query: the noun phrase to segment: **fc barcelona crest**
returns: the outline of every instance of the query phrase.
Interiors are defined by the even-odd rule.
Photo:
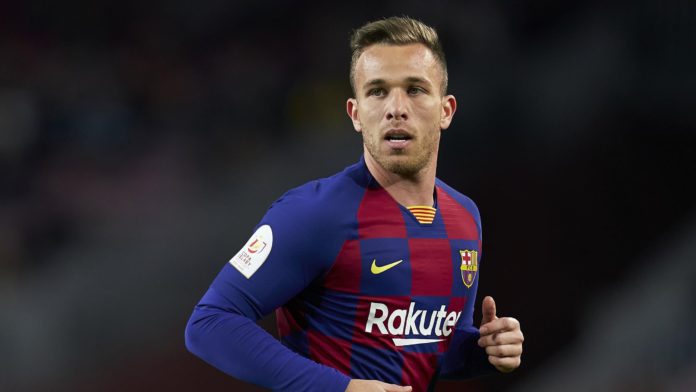
[[[460,268],[461,272],[462,279],[464,284],[467,288],[471,288],[475,278],[478,268],[478,252],[473,250],[460,250],[461,261],[462,263]]]

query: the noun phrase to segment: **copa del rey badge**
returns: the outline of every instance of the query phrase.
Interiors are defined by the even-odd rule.
[[[263,225],[257,229],[255,233],[251,237],[238,253],[229,260],[229,263],[247,278],[250,278],[261,266],[267,258],[272,248],[273,234],[270,225]]]
[[[461,267],[460,267],[462,279],[464,284],[467,288],[471,288],[475,278],[478,268],[478,252],[473,250],[460,250],[461,262]]]

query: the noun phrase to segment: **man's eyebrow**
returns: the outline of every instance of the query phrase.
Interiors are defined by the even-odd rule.
[[[405,82],[410,83],[415,83],[426,84],[430,85],[431,83],[430,81],[424,78],[415,76],[410,76],[405,79]],[[368,88],[374,86],[384,85],[386,83],[385,79],[377,78],[367,81],[363,86],[363,88]]]
[[[382,85],[386,83],[384,79],[381,79],[377,78],[379,79],[374,79],[370,80],[364,84],[364,88],[368,88],[369,87],[378,85]]]
[[[412,76],[413,77],[407,77],[406,80],[409,83],[413,83],[430,84],[430,81],[426,79],[420,77],[416,77]]]

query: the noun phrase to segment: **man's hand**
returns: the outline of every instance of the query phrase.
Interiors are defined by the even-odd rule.
[[[490,363],[496,367],[499,371],[507,373],[512,371],[519,367],[521,363],[522,345],[524,338],[520,328],[520,324],[516,319],[508,317],[498,318],[496,315],[496,307],[495,302],[492,297],[488,296],[483,299],[482,306],[482,311],[483,315],[480,330],[480,339],[477,341],[480,347],[485,348]]]
[[[347,388],[344,392],[412,392],[412,386],[401,386],[393,384],[389,384],[379,381],[374,380],[370,380],[352,379],[349,383]]]

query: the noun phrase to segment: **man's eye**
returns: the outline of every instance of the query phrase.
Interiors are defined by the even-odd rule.
[[[382,96],[385,94],[385,90],[381,88],[376,88],[369,90],[368,93],[369,96]]]
[[[422,88],[418,87],[409,87],[407,91],[408,91],[408,94],[412,95],[416,95],[424,92],[424,90]]]

